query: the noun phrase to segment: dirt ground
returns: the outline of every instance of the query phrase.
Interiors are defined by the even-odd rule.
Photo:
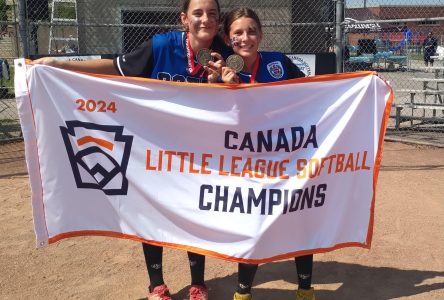
[[[444,149],[386,142],[377,190],[374,236],[371,250],[351,248],[315,255],[314,274],[313,279],[317,300],[332,299],[444,299]],[[0,299],[146,299],[147,276],[140,244],[132,241],[97,237],[76,238],[68,239],[42,249],[36,249],[33,229],[28,178],[24,161],[23,144],[0,145]],[[286,260],[260,266],[255,280],[254,299],[295,299],[296,279],[293,260]],[[207,257],[206,278],[212,300],[231,300],[236,280],[236,264]],[[165,279],[175,299],[186,299],[190,278],[185,252],[165,249],[164,267]]]

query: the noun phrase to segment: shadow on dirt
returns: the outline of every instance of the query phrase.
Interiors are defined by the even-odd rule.
[[[340,300],[357,299],[380,300],[406,297],[444,288],[444,272],[408,270],[384,267],[371,267],[355,264],[332,262],[315,262],[313,283],[322,286],[316,289],[316,300]],[[296,285],[296,275],[294,262],[290,260],[266,264],[260,266],[255,279],[255,287],[253,293],[255,300],[283,299],[295,299],[295,291],[287,289],[263,288],[259,285],[269,282],[282,280]],[[215,300],[231,300],[238,274],[233,274],[229,276],[208,280],[206,284],[210,290],[210,299]],[[188,287],[184,288],[174,295],[172,299],[187,299]],[[322,289],[323,285],[333,286],[336,288]]]

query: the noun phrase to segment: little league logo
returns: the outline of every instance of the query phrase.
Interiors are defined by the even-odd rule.
[[[315,74],[312,74],[312,71],[309,65],[303,58],[299,57],[294,57],[294,61],[295,59],[297,61],[296,65],[306,76],[310,76]]]
[[[277,61],[267,64],[267,69],[269,73],[273,78],[278,79],[282,78],[284,74],[283,67],[280,61]]]
[[[61,132],[72,169],[76,184],[78,188],[95,189],[100,189],[107,195],[126,195],[128,188],[128,181],[126,177],[126,172],[133,140],[133,136],[123,135],[123,126],[100,125],[96,124],[77,121],[66,121],[66,127],[60,126]]]

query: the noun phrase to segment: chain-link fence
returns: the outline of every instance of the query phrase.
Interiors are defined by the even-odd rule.
[[[14,59],[21,55],[19,47],[18,24],[17,2],[5,0],[0,0],[0,144],[7,143],[7,145],[0,148],[0,154],[4,154],[8,156],[0,155],[0,162],[13,156],[20,150],[21,144],[13,144],[14,141],[21,140],[21,134],[15,102],[13,84],[13,69],[11,65]]]
[[[399,1],[391,0],[367,1],[352,1],[345,11],[344,42],[345,47],[344,56],[344,64],[345,70],[377,70],[380,75],[391,83],[395,94],[394,105],[391,112],[388,136],[403,140],[415,140],[423,142],[431,142],[444,145],[444,6],[443,1]]]
[[[220,0],[223,14],[234,7],[243,6],[253,7],[263,22],[264,38],[261,50],[275,50],[293,54],[336,52],[337,71],[377,70],[382,77],[390,82],[395,92],[395,100],[390,119],[388,136],[444,145],[444,55],[442,51],[444,44],[444,5],[441,0],[238,0]],[[156,33],[179,29],[179,0],[105,0],[0,0],[0,61],[9,64],[9,77],[13,76],[12,60],[17,57],[37,55],[113,55],[129,52]],[[3,73],[0,83],[0,143],[20,138],[20,130],[13,95],[12,80]]]
[[[181,1],[177,0],[170,1],[122,0],[105,1],[93,0],[64,0],[42,1],[27,1],[27,21],[25,25],[27,30],[27,46],[28,54],[63,54],[68,53],[91,54],[115,54],[129,52],[156,33],[179,29],[179,9]],[[237,6],[248,6],[254,8],[264,23],[265,40],[263,44],[263,49],[271,49],[286,52],[326,52],[332,45],[331,35],[325,28],[332,28],[334,20],[335,2],[330,0],[317,0],[313,1],[303,0],[269,0],[255,1],[251,0],[227,1],[220,1],[222,12],[226,12]]]

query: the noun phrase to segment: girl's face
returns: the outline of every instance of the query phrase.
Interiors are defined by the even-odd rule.
[[[252,57],[250,58],[256,57],[257,53],[262,37],[262,33],[256,21],[250,18],[246,17],[241,17],[233,22],[230,26],[229,36],[234,52],[245,58]]]
[[[191,0],[187,12],[181,12],[181,21],[185,28],[187,28],[192,38],[198,41],[212,41],[217,34],[219,29],[219,13],[217,5],[214,0]]]

